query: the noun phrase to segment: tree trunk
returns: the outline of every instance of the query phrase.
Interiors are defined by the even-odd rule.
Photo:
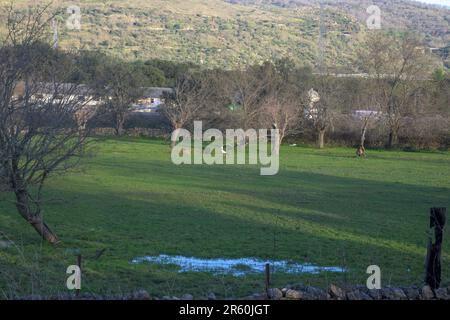
[[[396,144],[397,146],[398,138],[398,130],[394,128],[391,128],[390,131],[389,136],[388,143],[387,147],[389,148],[393,148]]]
[[[172,149],[176,146],[178,142],[178,138],[179,138],[177,134],[176,136],[172,137],[171,138],[171,149]],[[178,130],[179,128],[178,126],[174,126],[174,131]]]
[[[365,144],[367,129],[367,125],[368,124],[364,125],[361,136],[360,145],[361,147],[365,148]]]
[[[37,216],[33,217],[33,219],[28,221],[42,238],[47,241],[51,244],[56,244],[60,241],[56,235],[43,220],[40,214]]]
[[[318,146],[321,150],[322,149],[324,148],[324,144],[325,130],[321,129],[320,128],[318,135]]]
[[[36,231],[40,236],[51,244],[55,244],[59,242],[59,240],[55,233],[53,232],[43,220],[41,213],[35,214],[31,212],[27,191],[20,190],[15,192],[17,201],[16,206],[20,214]]]
[[[125,120],[125,116],[121,114],[117,114],[116,117],[116,123],[115,132],[116,136],[122,136],[124,132],[124,128],[123,130]]]
[[[122,136],[123,134],[123,122],[119,121],[117,121],[115,131],[116,136]]]
[[[364,125],[361,134],[360,144],[358,148],[356,153],[358,157],[365,156],[365,144],[367,129],[369,121],[369,118],[367,118],[364,123]]]

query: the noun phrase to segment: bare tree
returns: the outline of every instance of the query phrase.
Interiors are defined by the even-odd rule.
[[[373,112],[368,113],[370,114],[365,115],[362,119],[362,124],[360,143],[356,152],[357,156],[361,157],[366,155],[366,151],[365,144],[367,131],[370,124],[371,119],[373,118],[374,114]]]
[[[117,63],[110,61],[101,65],[97,71],[96,87],[103,97],[104,107],[104,112],[112,115],[114,123],[115,132],[117,136],[123,135],[125,122],[128,115],[132,108],[132,106],[143,94],[142,81],[142,74],[137,70],[124,63]]]
[[[90,120],[95,117],[98,112],[98,108],[96,106],[92,106],[87,104],[79,110],[74,114],[74,119],[76,122],[80,131],[83,131],[87,129],[87,125]],[[89,97],[87,98],[83,95],[82,94],[83,99],[92,99]]]
[[[205,105],[209,99],[210,92],[206,79],[201,76],[187,73],[178,78],[172,92],[168,92],[164,94],[164,104],[162,109],[163,113],[169,121],[173,130],[184,128],[189,122],[195,120],[199,115],[200,111]],[[171,141],[172,147],[177,143],[176,139]]]
[[[373,91],[383,112],[386,116],[386,122],[388,129],[388,139],[387,146],[392,147],[397,144],[399,132],[401,128],[401,120],[406,114],[415,112],[413,106],[421,103],[421,98],[423,98],[424,87],[427,83],[427,78],[433,69],[433,62],[419,38],[412,34],[407,34],[402,37],[396,37],[387,35],[381,32],[374,32],[367,40],[366,44],[367,50],[360,54],[361,67],[368,72],[370,76],[374,81]]]
[[[268,96],[263,103],[262,110],[263,117],[267,127],[271,126],[279,130],[279,139],[280,145],[286,137],[296,132],[299,124],[299,118],[302,110],[300,100],[292,91],[286,90],[273,90]]]
[[[15,12],[12,7],[7,10],[7,34],[0,49],[0,180],[3,188],[14,194],[16,207],[19,213],[44,239],[53,244],[58,243],[58,238],[45,222],[43,214],[43,187],[48,178],[55,174],[65,172],[78,163],[84,152],[87,141],[86,130],[80,130],[74,118],[77,112],[87,103],[76,98],[79,94],[79,86],[63,83],[71,75],[74,67],[70,59],[66,59],[63,53],[52,50],[50,45],[44,43],[46,30],[52,17],[47,15],[47,7],[38,7],[24,14]]]
[[[255,66],[245,69],[239,69],[229,72],[227,79],[224,79],[224,86],[228,99],[235,108],[234,112],[238,117],[239,127],[245,130],[257,127],[261,119],[262,109],[265,100],[267,99],[268,93],[272,91],[271,85],[277,85],[273,82],[276,72],[275,67],[270,63],[266,63],[261,66]]]
[[[317,135],[317,145],[321,150],[325,145],[325,135],[328,130],[333,128],[333,121],[335,117],[337,106],[339,103],[339,98],[340,90],[337,83],[337,80],[329,77],[325,77],[321,76],[315,83],[315,88],[308,91],[305,99],[304,97],[305,105],[305,116],[307,121],[311,123]]]
[[[202,87],[203,86],[206,93],[207,93],[203,99],[204,102],[203,107],[198,110],[196,117],[202,120],[204,129],[215,128],[221,130],[225,130],[233,127],[236,123],[236,119],[237,117],[234,109],[229,107],[233,105],[233,103],[228,94],[227,85],[225,83],[229,77],[229,71],[219,70],[210,70],[202,75],[203,81]]]

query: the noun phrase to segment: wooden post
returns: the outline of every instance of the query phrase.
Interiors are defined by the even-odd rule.
[[[270,287],[270,265],[268,262],[265,266],[265,284],[266,294],[268,295]]]
[[[82,257],[81,254],[78,254],[77,257],[77,265],[80,269],[81,272],[82,261]],[[80,293],[80,289],[76,289],[76,297],[79,297]]]
[[[441,281],[441,253],[443,237],[443,231],[445,226],[446,220],[446,208],[430,208],[430,235],[429,239],[427,256],[426,261],[426,270],[425,283],[433,289],[439,288]],[[435,239],[433,244],[433,232],[434,230],[434,235]]]

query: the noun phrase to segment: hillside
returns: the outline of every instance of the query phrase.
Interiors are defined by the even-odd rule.
[[[430,5],[408,0],[395,0],[391,1],[381,0],[321,0],[325,7],[331,10],[337,10],[356,18],[364,24],[367,18],[366,9],[372,5],[377,5],[381,10],[383,27],[393,29],[408,29],[417,31],[425,35],[430,45],[440,47],[449,43],[450,39],[449,27],[450,19],[450,7],[444,8],[440,6]],[[230,3],[252,5],[256,3],[275,6],[289,9],[302,8],[306,8],[319,5],[320,0],[224,0]]]
[[[241,64],[253,63],[287,57],[301,64],[314,64],[317,56],[319,25],[319,9],[316,0],[307,1],[303,0],[168,0],[133,0],[125,1],[85,0],[77,1],[82,13],[82,31],[72,31],[65,28],[64,20],[69,16],[65,9],[74,2],[70,1],[55,0],[53,6],[60,11],[60,43],[63,48],[74,47],[88,49],[98,49],[128,59],[147,59],[156,58],[182,62],[187,61],[211,67],[219,66],[227,68]],[[367,16],[365,9],[370,1],[344,0],[346,1],[333,1],[325,8],[325,17],[327,29],[326,46],[326,59],[329,66],[341,68],[349,68],[357,47],[367,31],[364,22]],[[448,10],[425,6],[408,1],[396,1],[374,0],[383,9],[383,20],[388,28],[403,29],[413,29],[426,34],[430,47],[442,47],[450,41]],[[29,3],[37,1],[19,0],[14,2],[16,6],[24,8]],[[2,4],[8,1],[0,0]]]

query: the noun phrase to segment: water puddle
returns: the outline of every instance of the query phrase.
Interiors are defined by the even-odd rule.
[[[263,273],[265,269],[265,264],[270,263],[273,272],[278,273],[303,274],[318,274],[322,272],[333,272],[340,273],[345,272],[345,269],[340,267],[322,267],[310,264],[304,264],[281,260],[264,260],[256,258],[222,259],[204,259],[192,257],[163,255],[151,256],[139,257],[132,260],[134,264],[146,263],[162,265],[175,265],[179,267],[178,272],[210,272],[214,274],[230,274],[234,276],[244,276],[248,274]]]

